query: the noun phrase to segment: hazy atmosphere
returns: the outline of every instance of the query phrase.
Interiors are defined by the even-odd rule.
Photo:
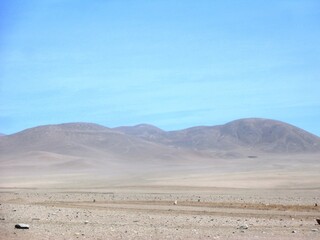
[[[320,56],[320,1],[290,1],[170,1],[104,1],[56,0],[36,1],[2,0],[0,4],[1,23],[0,30],[0,133],[8,134],[39,125],[69,122],[92,122],[111,127],[149,123],[166,130],[180,129],[197,125],[213,125],[222,124],[235,119],[249,117],[259,117],[275,119],[288,122],[320,136],[320,80],[319,82]]]

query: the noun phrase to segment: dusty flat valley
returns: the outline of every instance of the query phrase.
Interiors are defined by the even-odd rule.
[[[124,187],[92,189],[22,189],[2,188],[0,196],[1,206],[1,239],[320,239],[320,226],[314,220],[319,217],[320,207],[314,204],[320,200],[320,189],[236,189],[228,188],[168,187],[150,186],[148,187]],[[29,223],[30,229],[23,230],[14,228],[16,223]]]

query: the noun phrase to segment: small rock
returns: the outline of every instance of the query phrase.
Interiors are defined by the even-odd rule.
[[[317,221],[316,222],[320,225],[320,218],[315,220]]]
[[[40,218],[32,218],[32,220],[40,220]]]
[[[315,202],[314,207],[317,207],[319,205],[316,203]]]
[[[178,201],[176,199],[174,202],[174,205],[177,205],[178,203]]]
[[[86,220],[84,223],[87,224],[90,222]]]
[[[297,231],[293,230],[292,233],[297,233]]]
[[[241,226],[237,228],[239,229],[248,229],[248,225],[244,224],[246,225],[241,225]]]
[[[310,231],[314,232],[318,232],[319,230],[317,229],[313,229]]]
[[[29,229],[29,225],[27,224],[19,223],[21,224],[16,224],[15,227],[17,229]]]

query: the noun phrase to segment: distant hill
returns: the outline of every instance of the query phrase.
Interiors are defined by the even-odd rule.
[[[116,182],[120,179],[126,179],[125,184],[157,184],[158,177],[162,178],[164,183],[178,178],[183,182],[191,177],[192,181],[201,181],[206,178],[204,186],[210,185],[215,186],[215,182],[208,179],[218,179],[228,173],[254,172],[275,170],[275,174],[283,170],[292,171],[309,168],[311,172],[319,172],[320,138],[294,126],[278,121],[263,119],[241,119],[223,125],[215,126],[199,126],[177,131],[164,131],[152,125],[142,124],[135,126],[110,128],[90,123],[70,123],[35,127],[13,134],[0,137],[0,186],[15,186],[12,181],[24,185],[27,180],[29,186],[34,186],[34,181],[38,181],[40,185],[48,181],[53,184],[61,182],[62,186],[67,182],[74,182],[75,177],[85,183],[88,176],[94,181],[102,179],[106,185],[110,179]]]
[[[133,136],[149,141],[162,144],[165,143],[169,143],[170,141],[167,136],[167,132],[166,132],[159,128],[152,125],[146,124],[138,124],[140,125],[132,126],[126,126],[114,128],[113,130],[120,132],[124,134]]]
[[[106,156],[114,158],[137,159],[151,159],[176,158],[183,156],[188,157],[193,154],[204,156],[209,152],[233,152],[234,156],[242,154],[240,153],[260,152],[280,154],[283,153],[304,153],[320,151],[320,138],[310,133],[291,125],[279,121],[264,119],[251,118],[233,121],[223,125],[215,126],[199,126],[177,131],[164,131],[154,126],[145,124],[129,127],[119,127],[111,129],[100,125],[89,123],[71,123],[41,126],[24,130],[15,134],[3,136],[0,141],[0,151],[1,155],[14,155],[33,152],[46,152],[71,156],[102,158]]]
[[[0,139],[0,152],[2,157],[8,159],[36,159],[32,156],[39,156],[45,158],[44,155],[48,154],[52,157],[55,156],[59,158],[63,156],[80,159],[79,163],[85,159],[87,163],[87,160],[110,162],[129,161],[150,161],[179,158],[183,156],[188,157],[189,151],[181,151],[164,145],[149,141],[99,125],[90,123],[66,123],[68,124],[51,125],[41,126],[24,130],[15,134],[5,136]]]
[[[247,119],[242,119],[230,122],[224,125],[214,126],[199,126],[177,131],[166,132],[153,126],[147,125],[139,125],[131,127],[122,127],[114,129],[120,131],[126,134],[138,137],[148,141],[179,147],[201,151],[202,150],[225,150],[248,149],[271,153],[296,153],[320,151],[320,138],[312,134],[301,129],[283,122],[266,119],[251,118]]]

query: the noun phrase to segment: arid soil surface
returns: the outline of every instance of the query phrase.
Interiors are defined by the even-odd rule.
[[[0,239],[135,239],[296,239],[320,239],[320,226],[316,223],[315,219],[320,217],[320,207],[314,204],[320,202],[320,188],[304,189],[240,189],[226,188],[142,186],[140,187],[121,187],[90,189],[84,189],[76,188],[72,189],[6,188],[0,188]],[[23,230],[14,228],[17,223],[30,224],[30,229]]]

